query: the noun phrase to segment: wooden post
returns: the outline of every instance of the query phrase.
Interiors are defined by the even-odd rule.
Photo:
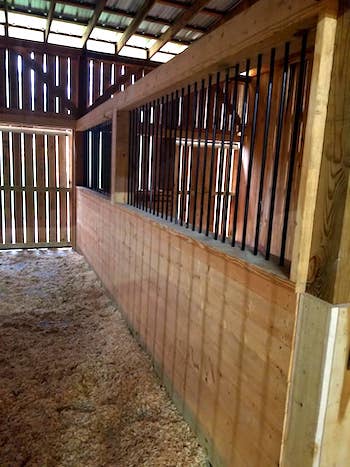
[[[128,169],[129,143],[129,111],[115,111],[113,112],[112,123],[112,144],[111,167],[111,199],[113,203],[126,203],[127,199]]]
[[[74,249],[77,245],[76,236],[76,223],[77,219],[76,202],[76,190],[77,186],[82,186],[84,182],[84,165],[83,161],[84,157],[84,132],[77,132],[73,131],[71,138],[71,182],[72,188],[71,211],[71,242]]]
[[[350,121],[350,0],[342,0],[340,7],[336,37],[336,45],[325,133],[325,143],[323,147],[322,161],[317,198],[310,256],[309,279],[310,284],[308,290],[312,293],[332,303],[342,303],[350,301],[350,289],[349,285],[350,265],[349,259],[350,243],[350,189],[349,185],[350,149],[350,141],[349,137]]]
[[[292,255],[291,280],[295,282],[298,292],[304,292],[306,287],[312,238],[312,231],[315,220],[316,200],[322,156],[322,147],[323,147],[328,104],[328,100],[331,78],[337,21],[334,12],[327,11],[320,18],[317,25],[314,59],[311,83],[309,105],[305,136],[305,140],[297,211],[295,237]]]

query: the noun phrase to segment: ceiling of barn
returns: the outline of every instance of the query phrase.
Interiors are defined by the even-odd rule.
[[[28,0],[0,0],[0,35],[15,38],[91,50],[98,52],[114,54],[158,62],[166,62],[186,49],[190,44],[211,31],[252,3],[248,0],[137,0],[72,0],[68,1]]]

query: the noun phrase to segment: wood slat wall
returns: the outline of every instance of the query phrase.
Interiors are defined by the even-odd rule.
[[[71,161],[69,136],[65,134],[54,134],[0,131],[0,249],[31,246],[70,245],[71,207],[71,181],[69,176]]]
[[[154,360],[162,379],[178,406],[208,449],[213,465],[270,467],[279,463],[295,315],[296,299],[292,284],[286,280],[222,253],[151,219],[131,208],[112,204],[102,196],[84,188],[77,188],[77,247],[85,256],[110,292],[120,305],[130,325]]]

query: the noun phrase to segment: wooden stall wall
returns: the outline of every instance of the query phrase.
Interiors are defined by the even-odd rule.
[[[270,467],[279,463],[295,315],[296,300],[292,284],[288,281],[224,254],[200,241],[185,235],[164,223],[160,223],[132,208],[112,204],[103,196],[84,188],[77,188],[77,246],[95,270],[108,290],[117,301],[130,325],[154,360],[157,369],[170,394],[208,450],[214,466],[248,466]]]

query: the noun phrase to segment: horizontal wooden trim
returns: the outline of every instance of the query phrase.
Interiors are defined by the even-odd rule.
[[[36,130],[36,132],[45,132],[45,129],[51,128],[60,129],[75,129],[76,125],[76,120],[68,117],[65,117],[59,114],[45,113],[33,112],[21,110],[14,110],[0,109],[0,124],[19,126],[28,129],[32,128]]]
[[[51,242],[47,243],[43,242],[39,243],[26,243],[4,244],[0,244],[0,250],[22,249],[26,249],[47,248],[57,248],[70,247],[72,246],[71,242]]]
[[[77,121],[77,130],[84,130],[101,122],[110,117],[113,110],[127,110],[202,77],[208,73],[220,69],[224,69],[236,62],[244,59],[252,53],[262,52],[263,44],[265,48],[282,43],[291,37],[302,28],[314,26],[317,20],[318,14],[327,7],[329,1],[301,0],[261,0],[193,44],[184,52],[152,72],[137,82],[123,93],[116,95],[113,100],[109,100]],[[256,44],[260,44],[259,51]]]
[[[5,191],[26,192],[72,192],[72,188],[62,187],[33,187],[23,186],[25,187],[18,186],[14,186],[6,185],[4,186],[0,186],[0,191]]]

